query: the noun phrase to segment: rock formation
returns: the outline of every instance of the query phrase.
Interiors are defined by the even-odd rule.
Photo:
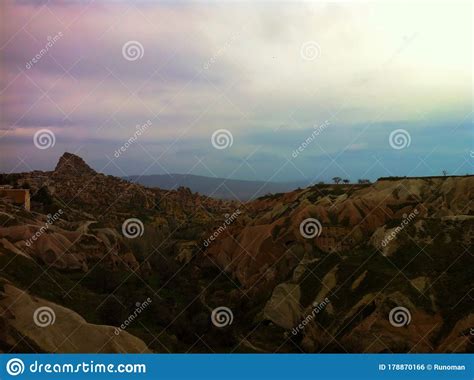
[[[31,188],[31,211],[0,199],[0,349],[6,352],[210,352],[471,352],[474,309],[472,301],[474,214],[474,177],[384,178],[372,184],[317,185],[287,193],[270,195],[245,203],[217,200],[194,193],[185,188],[169,191],[148,188],[96,172],[76,155],[64,153],[53,172],[14,173],[16,184]],[[33,313],[43,305],[55,311],[56,323],[42,329],[32,323]],[[212,310],[225,305],[233,312],[233,324],[221,329],[211,322]],[[124,233],[124,223],[130,219],[140,222],[128,233]],[[135,315],[126,331],[114,334],[130,315]],[[94,338],[83,342],[78,339],[83,333]],[[70,336],[69,341],[61,342],[61,336]]]

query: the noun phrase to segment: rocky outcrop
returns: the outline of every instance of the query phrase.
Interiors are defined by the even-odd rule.
[[[100,262],[112,269],[117,268],[137,270],[139,265],[136,259],[124,241],[123,237],[116,230],[96,227],[96,222],[92,221],[78,225],[69,222],[62,219],[58,212],[58,218],[54,220],[39,214],[25,212],[20,215],[15,215],[15,208],[5,203],[0,203],[0,210],[4,210],[3,213],[10,216],[10,221],[7,226],[0,227],[0,240],[3,250],[31,258],[46,266],[67,271],[86,271],[95,264]]]
[[[265,306],[263,313],[263,319],[269,320],[286,329],[291,329],[297,325],[301,316],[300,303],[300,289],[298,284],[279,284],[273,291],[273,293],[270,299]]]
[[[65,177],[74,175],[78,177],[84,176],[93,175],[97,174],[90,166],[86,164],[84,160],[80,157],[76,155],[66,152],[60,158],[58,162],[54,171],[54,176],[63,176]]]
[[[474,180],[474,176],[415,179],[383,179],[370,186],[323,185],[276,196],[264,197],[246,205],[247,222],[231,227],[204,253],[236,279],[246,293],[256,297],[271,294],[262,310],[263,318],[286,330],[296,327],[300,320],[313,313],[313,305],[327,298],[330,302],[293,338],[301,349],[311,352],[327,351],[372,352],[440,352],[447,351],[464,352],[472,346],[472,339],[466,339],[466,328],[474,310],[464,294],[470,291],[467,269],[474,264],[472,253]],[[405,307],[411,315],[407,326],[395,326],[390,323],[389,312],[399,306]],[[300,227],[308,219],[317,219],[320,224],[314,236],[303,236]]]
[[[94,171],[79,157],[66,152],[60,159],[56,169],[50,174],[48,186],[52,195],[65,204],[66,208],[78,209],[84,211],[105,222],[121,222],[124,214],[129,213],[136,215],[150,213],[156,205],[156,200],[153,192],[140,186],[115,177],[105,175]]]
[[[317,186],[307,189],[293,192],[274,199],[263,198],[247,204],[248,215],[253,218],[248,222],[231,229],[205,252],[224,268],[231,272],[244,286],[251,287],[254,283],[268,280],[273,281],[274,277],[263,275],[274,265],[278,266],[278,273],[284,276],[291,271],[301,258],[294,253],[301,246],[310,251],[315,250],[324,253],[344,253],[365,245],[369,240],[374,247],[388,255],[397,250],[399,243],[389,237],[392,233],[397,234],[406,218],[408,225],[427,218],[431,219],[462,214],[466,216],[474,214],[474,207],[471,200],[474,196],[474,177],[425,179],[383,180],[371,186],[344,186],[326,185],[321,188]],[[301,235],[300,227],[304,221],[310,218],[318,219],[322,227],[317,235],[308,239]]]
[[[18,351],[20,346],[26,342],[33,349],[38,352],[85,353],[146,353],[150,352],[144,342],[123,330],[117,335],[114,327],[90,324],[79,315],[71,310],[54,303],[32,296],[26,292],[0,279],[2,283],[0,287],[0,319],[2,327],[0,334],[0,340],[14,352]]]

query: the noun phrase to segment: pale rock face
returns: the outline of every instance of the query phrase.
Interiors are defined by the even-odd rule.
[[[122,237],[112,230],[106,229],[95,230],[91,228],[74,231],[66,230],[60,227],[61,222],[44,229],[45,223],[34,214],[30,214],[27,218],[16,222],[21,224],[8,227],[0,227],[0,238],[3,243],[4,248],[11,252],[35,259],[47,265],[58,269],[70,271],[86,271],[91,263],[100,260],[112,267],[124,267],[137,269],[139,265],[132,253],[127,250],[122,241]]]
[[[426,289],[427,290],[430,285],[430,281],[428,277],[424,276],[420,276],[412,280],[411,281],[412,286],[416,289],[421,293],[424,293]]]
[[[263,314],[264,319],[270,320],[279,326],[288,329],[294,328],[299,322],[301,316],[301,312],[299,304],[301,295],[299,285],[295,284],[284,283],[275,287],[272,296],[265,306]]]
[[[336,266],[330,270],[324,277],[321,281],[322,285],[321,289],[316,298],[313,302],[319,302],[327,297],[330,292],[336,287],[337,283],[336,274],[338,270],[338,266]]]
[[[75,353],[146,353],[150,352],[143,341],[124,331],[116,335],[114,326],[97,325],[91,324],[86,321],[78,314],[71,310],[40,298],[34,297],[26,292],[5,282],[1,291],[0,305],[2,324],[7,326],[6,330],[2,331],[2,339],[14,347],[20,337],[26,339],[41,351],[48,352]],[[52,324],[42,327],[35,323],[34,318],[35,311],[42,307],[47,307],[50,321],[55,320]],[[46,323],[47,319],[40,319],[41,323]]]
[[[18,248],[13,244],[9,242],[6,238],[2,238],[1,240],[0,238],[0,245],[2,245],[5,250],[12,252],[17,255],[18,255],[31,259],[31,257]]]
[[[192,241],[188,242],[182,243],[177,244],[176,250],[177,248],[176,260],[182,264],[187,264],[192,260],[193,254],[193,250],[196,245],[196,241]]]
[[[396,235],[392,240],[390,233],[395,232],[395,228],[390,229],[386,229],[384,225],[375,231],[370,238],[369,242],[373,247],[377,249],[385,256],[390,256],[397,250],[398,246],[397,240],[396,239]]]
[[[366,270],[359,276],[358,276],[356,280],[352,283],[351,288],[352,291],[356,290],[361,284],[364,280],[367,275],[368,271]]]

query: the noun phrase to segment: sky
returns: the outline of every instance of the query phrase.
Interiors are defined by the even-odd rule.
[[[64,151],[76,153],[98,171],[119,176],[177,173],[266,181],[327,181],[336,176],[352,180],[390,176],[420,176],[473,173],[474,157],[473,98],[473,11],[471,2],[442,1],[312,2],[252,2],[18,1],[6,0],[0,6],[0,173],[52,169]]]

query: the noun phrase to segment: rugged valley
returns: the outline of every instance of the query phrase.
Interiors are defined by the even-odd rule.
[[[0,175],[0,186],[29,189],[31,196],[31,211],[0,197],[0,350],[4,352],[472,352],[474,335],[474,253],[472,247],[474,232],[474,176],[409,178],[382,178],[372,184],[316,185],[286,193],[269,195],[246,203],[213,199],[182,188],[168,191],[144,186],[95,172],[78,156],[66,152],[60,159],[54,171]],[[50,323],[37,323],[38,309],[52,310]],[[216,316],[216,310],[225,310],[225,315]]]

